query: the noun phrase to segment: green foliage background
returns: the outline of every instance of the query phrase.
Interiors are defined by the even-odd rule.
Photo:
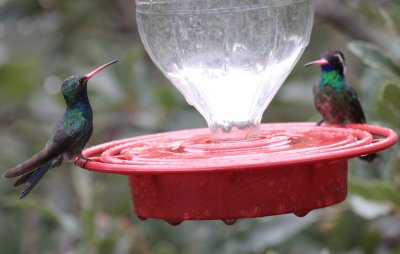
[[[0,186],[0,253],[141,253],[145,254],[204,253],[400,253],[400,150],[398,144],[381,154],[378,161],[370,164],[355,159],[350,161],[349,196],[346,201],[332,207],[315,211],[302,218],[289,215],[240,220],[230,227],[219,221],[187,222],[175,227],[158,220],[140,221],[132,212],[127,180],[122,176],[92,173],[67,164],[50,172],[32,194],[22,201],[18,201],[18,190],[13,188],[11,181],[2,180]],[[112,59],[118,58],[122,61],[91,81],[89,92],[95,115],[95,130],[88,146],[116,139],[149,133],[207,126],[202,118],[159,72],[144,51],[136,28],[134,2],[127,0],[0,0],[0,168],[5,170],[14,166],[41,149],[64,110],[64,103],[59,91],[61,80],[72,74],[83,74]],[[318,68],[304,70],[301,65],[317,58],[320,52],[332,48],[342,50],[347,57],[349,82],[353,84],[358,92],[370,123],[390,127],[399,132],[400,119],[400,2],[396,0],[369,1],[365,0],[318,0],[315,24],[310,44],[294,70],[264,114],[263,122],[316,121],[320,119],[313,106],[311,88],[318,79]]]

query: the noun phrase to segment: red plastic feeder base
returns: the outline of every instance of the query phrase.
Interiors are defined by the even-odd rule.
[[[347,194],[347,159],[382,150],[396,143],[398,135],[390,129],[368,125],[348,125],[344,128],[331,126],[315,126],[315,123],[261,124],[261,135],[260,139],[244,142],[220,143],[211,143],[208,129],[199,129],[178,131],[142,136],[115,141],[86,149],[83,154],[93,160],[86,163],[82,160],[77,161],[78,165],[87,169],[100,172],[128,175],[130,188],[136,214],[142,219],[151,218],[163,219],[174,225],[178,224],[185,220],[222,220],[228,224],[234,223],[236,219],[291,213],[302,216],[314,209],[325,207],[343,201]]]

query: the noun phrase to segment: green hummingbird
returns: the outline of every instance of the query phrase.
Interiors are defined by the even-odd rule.
[[[22,186],[22,190],[19,198],[22,199],[34,188],[48,170],[58,166],[62,163],[64,159],[81,158],[87,161],[90,160],[82,155],[82,150],[92,135],[93,127],[93,113],[87,93],[87,83],[95,74],[107,67],[119,61],[118,60],[105,64],[94,70],[85,76],[72,76],[64,80],[62,84],[61,89],[67,108],[62,118],[57,122],[52,134],[44,148],[39,152],[27,160],[13,168],[8,170],[3,174],[3,178],[10,178],[19,177],[13,186]]]
[[[346,71],[345,58],[342,52],[335,50],[330,50],[321,54],[320,59],[308,63],[303,66],[307,67],[313,65],[319,65],[321,69],[321,77],[319,82],[313,87],[314,101],[316,108],[322,116],[322,119],[316,125],[320,125],[324,122],[328,124],[338,124],[342,126],[347,123],[355,123],[362,124],[366,123],[366,118],[356,92],[346,81],[345,77]],[[360,158],[367,161],[373,161],[376,156],[375,152],[374,154],[361,155]]]

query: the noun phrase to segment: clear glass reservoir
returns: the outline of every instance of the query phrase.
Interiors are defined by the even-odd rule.
[[[211,132],[212,142],[244,140],[258,138],[261,118],[263,113],[301,55],[308,43],[313,24],[314,8],[314,0],[136,0],[138,28],[146,50],[157,66],[190,103],[205,117]]]

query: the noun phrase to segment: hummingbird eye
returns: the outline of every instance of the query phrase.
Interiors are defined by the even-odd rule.
[[[85,77],[82,77],[78,80],[79,84],[83,84],[85,80]]]

